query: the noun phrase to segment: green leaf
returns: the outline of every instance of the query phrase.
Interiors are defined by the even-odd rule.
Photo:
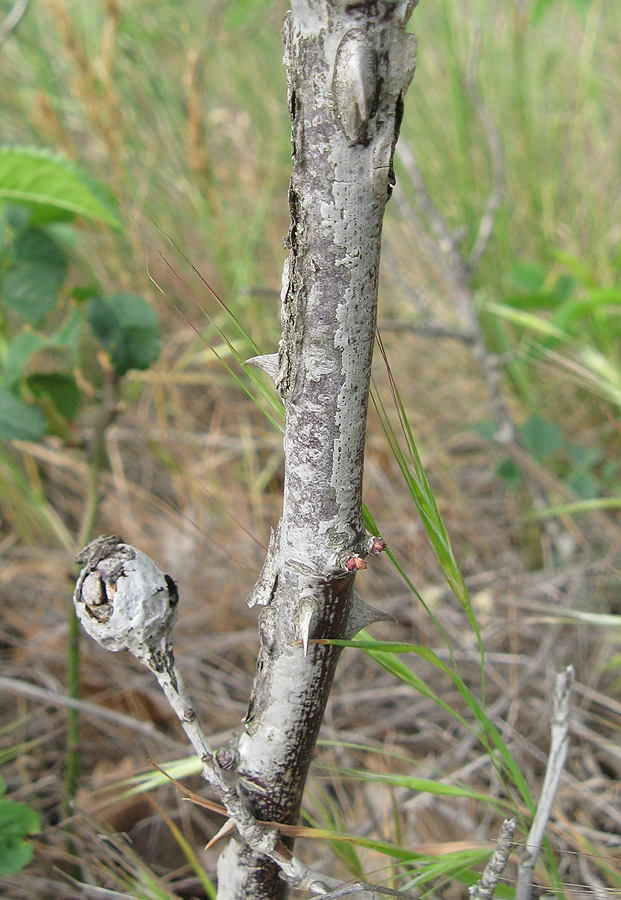
[[[55,373],[37,373],[30,376],[27,380],[27,384],[35,397],[49,397],[58,412],[66,419],[73,422],[78,411],[81,397],[80,390],[74,377],[66,373],[57,372]]]
[[[39,229],[29,228],[17,235],[10,251],[12,266],[4,277],[1,286],[1,296],[6,305],[14,309],[30,322],[38,322],[56,305],[59,288],[66,274],[67,262],[61,250],[45,232]]]
[[[4,362],[4,369],[1,382],[8,388],[12,388],[19,380],[23,370],[32,356],[47,343],[45,339],[33,331],[25,330],[20,333],[10,342]]]
[[[567,302],[573,294],[576,288],[576,281],[571,275],[560,275],[554,287],[554,292],[562,303]]]
[[[82,286],[74,287],[71,291],[71,297],[79,303],[81,303],[99,296],[100,290],[94,285],[89,286]]]
[[[559,307],[552,320],[555,325],[568,331],[582,320],[591,321],[594,315],[600,315],[610,327],[619,328],[618,317],[620,313],[621,297],[621,289],[614,286],[607,286],[590,290],[586,295],[580,299],[565,302]]]
[[[49,340],[49,346],[56,348],[68,348],[75,360],[78,356],[78,349],[80,329],[85,315],[84,310],[77,309],[72,311],[68,318],[61,324],[57,332],[50,335]]]
[[[601,449],[597,447],[585,447],[575,444],[570,443],[565,445],[565,450],[569,459],[579,468],[588,468],[597,465],[602,462],[603,456]]]
[[[18,872],[31,861],[33,854],[32,846],[23,839],[29,836],[39,833],[41,829],[41,823],[39,815],[24,803],[12,801],[0,796],[0,876]],[[0,778],[0,795],[6,791],[6,781]]]
[[[157,313],[141,296],[130,294],[119,294],[106,299],[94,298],[89,304],[89,321],[94,334],[110,355],[112,364],[117,374],[121,377],[131,369],[145,370],[160,355],[161,339]]]
[[[539,265],[523,261],[519,261],[513,267],[510,273],[510,280],[513,287],[519,291],[532,293],[540,291],[545,283],[546,277],[545,273]]]
[[[122,227],[117,213],[104,195],[104,189],[67,159],[44,150],[19,147],[0,147],[0,199],[64,210],[70,213],[103,222],[114,228]],[[49,209],[46,218],[50,221]]]
[[[17,439],[31,441],[39,441],[46,432],[46,420],[41,410],[25,403],[4,389],[0,387],[0,440],[8,440]]]
[[[555,454],[562,444],[562,434],[558,425],[550,422],[538,415],[532,415],[521,428],[521,433],[524,443],[536,459],[541,462]]]
[[[488,419],[486,420],[482,420],[472,425],[472,430],[482,438],[490,441],[494,440],[496,436],[498,428],[497,424],[494,420]]]
[[[67,362],[67,349],[72,359],[77,360],[79,333],[83,318],[82,310],[74,310],[56,332],[46,337],[25,327],[9,344],[4,361],[4,370],[0,379],[0,383],[11,390],[19,381],[32,357],[40,350],[46,348],[52,348],[57,351],[63,350],[63,361]]]
[[[31,208],[25,205],[8,205],[6,208],[6,220],[8,224],[15,232],[24,230],[30,223],[32,212]]]
[[[503,298],[503,303],[514,309],[525,310],[555,310],[559,304],[559,299],[554,293],[548,292],[530,292],[528,293],[509,294]]]
[[[588,471],[577,471],[568,476],[564,481],[566,485],[570,488],[580,497],[585,500],[590,500],[596,498],[599,492],[599,487],[595,478]]]
[[[513,459],[509,458],[505,458],[498,466],[495,473],[504,481],[507,487],[513,490],[517,489],[522,484],[522,477],[519,469]]]

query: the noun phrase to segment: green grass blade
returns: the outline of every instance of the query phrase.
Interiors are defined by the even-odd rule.
[[[348,780],[381,783],[397,787],[403,787],[416,792],[456,798],[466,798],[480,801],[487,804],[513,812],[514,808],[509,802],[498,800],[460,784],[447,784],[434,780],[394,773],[379,773],[324,764],[320,764],[318,768],[337,774],[344,780]]]
[[[458,670],[447,666],[430,648],[398,643],[371,641],[365,633],[361,631],[361,638],[350,641],[331,640],[329,643],[361,649],[401,681],[411,686],[423,695],[431,699],[476,736],[490,755],[492,762],[500,763],[499,775],[503,771],[519,792],[532,815],[536,809],[528,786],[519,768],[496,727],[486,714],[482,705],[466,685]],[[474,728],[463,716],[440,697],[418,676],[399,660],[394,658],[395,654],[409,653],[413,653],[429,662],[451,678],[473,716],[478,728]],[[494,749],[498,754],[498,761],[493,753]]]

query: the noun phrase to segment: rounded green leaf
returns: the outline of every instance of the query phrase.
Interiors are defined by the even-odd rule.
[[[93,333],[109,354],[116,373],[121,376],[131,369],[145,370],[160,355],[161,339],[157,313],[142,296],[130,294],[119,294],[105,299],[95,298],[89,303],[89,320]]]
[[[58,291],[66,275],[67,263],[63,253],[55,243],[44,231],[34,228],[28,228],[17,235],[10,249],[11,267],[4,277],[0,286],[0,295],[5,304],[15,310],[29,322],[38,322],[55,307],[58,297]]]
[[[563,440],[560,428],[554,423],[550,422],[538,415],[532,415],[521,428],[523,442],[537,460],[542,461],[552,456],[560,447]]]
[[[74,420],[78,412],[81,396],[80,390],[75,379],[71,374],[59,372],[51,373],[36,373],[30,376],[27,380],[28,387],[36,398],[49,398],[60,415],[70,421]]]
[[[522,476],[520,471],[515,462],[512,458],[506,458],[501,461],[497,468],[496,473],[505,483],[508,488],[514,490],[521,486],[522,482]]]
[[[12,874],[18,872],[31,861],[33,854],[32,846],[23,840],[26,836],[39,833],[41,827],[40,818],[38,814],[24,803],[16,802],[0,798],[0,875]]]
[[[45,417],[41,410],[25,403],[8,391],[0,387],[0,440],[18,439],[32,441],[39,441],[45,433],[47,425]]]
[[[32,331],[24,330],[12,339],[8,347],[4,362],[4,367],[2,375],[2,383],[8,388],[12,388],[19,380],[23,370],[33,355],[46,344],[46,339]]]
[[[18,147],[0,147],[0,199],[39,206],[52,207],[95,220],[101,221],[115,228],[121,228],[120,219],[105,195],[105,190],[71,162],[60,156],[41,149]]]

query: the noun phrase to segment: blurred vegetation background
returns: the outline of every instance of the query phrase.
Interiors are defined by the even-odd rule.
[[[282,443],[270,388],[238,363],[258,352],[274,352],[279,336],[279,289],[288,221],[289,131],[280,31],[287,4],[278,0],[89,0],[33,0],[0,46],[0,374],[6,413],[0,415],[0,650],[5,675],[34,683],[50,693],[46,703],[25,700],[14,683],[0,701],[0,759],[10,792],[43,816],[35,863],[9,887],[16,897],[60,895],[56,868],[74,855],[91,859],[88,882],[139,891],[144,896],[210,896],[216,850],[202,855],[198,869],[142,795],[102,808],[94,789],[143,769],[146,761],[183,755],[177,727],[149,679],[132,664],[84,645],[82,662],[66,662],[74,552],[94,533],[117,533],[150,554],[178,581],[182,600],[176,648],[209,730],[224,738],[243,716],[254,669],[257,617],[244,607],[281,506]],[[377,635],[436,647],[438,617],[473,691],[481,679],[474,633],[446,586],[385,429],[400,429],[389,391],[391,373],[464,574],[487,652],[487,700],[536,797],[548,742],[546,706],[553,669],[574,662],[579,713],[553,838],[566,891],[621,891],[618,803],[621,713],[619,564],[621,489],[621,190],[621,5],[604,0],[425,0],[408,26],[419,38],[418,67],[408,95],[384,237],[379,317],[384,352],[377,354],[366,467],[366,502],[390,548],[433,615],[429,617],[387,559],[359,579],[369,600],[392,611],[400,626],[377,626]],[[479,756],[430,697],[404,700],[404,686],[347,650],[326,722],[321,764],[385,773],[416,765],[421,778],[458,775],[493,796],[495,776],[476,768]],[[309,792],[309,817],[351,831],[368,821],[375,834],[405,845],[471,841],[478,847],[495,833],[491,809],[468,798],[447,802],[393,783],[350,787],[334,768],[317,773]],[[11,194],[1,152],[36,147],[83,183],[82,214]],[[10,289],[31,261],[24,233],[44,243],[54,286],[46,307],[26,317]],[[152,721],[167,740],[87,715],[80,735],[57,701],[73,678],[73,692],[138,721]],[[217,829],[160,788],[160,800],[192,848]],[[113,349],[129,327],[148,329],[153,354],[115,358]],[[339,848],[340,865],[353,874],[386,864],[378,848],[350,852]],[[435,692],[457,708],[464,698],[436,671],[429,676]],[[133,322],[110,325],[120,297],[133,297]],[[453,869],[433,870],[435,890],[448,897],[459,857]],[[99,847],[95,837],[105,827],[130,833],[134,849],[114,837]],[[67,759],[79,744],[83,760],[67,781]],[[386,877],[401,885],[405,869],[393,861]],[[21,411],[34,431],[14,432]],[[14,5],[0,0],[0,22]]]

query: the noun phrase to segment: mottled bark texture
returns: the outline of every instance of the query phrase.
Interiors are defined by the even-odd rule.
[[[365,556],[384,547],[364,529],[361,509],[364,448],[372,353],[374,343],[382,219],[394,182],[393,156],[403,110],[403,98],[415,69],[415,40],[404,30],[415,0],[294,0],[284,28],[293,164],[289,198],[291,220],[282,291],[282,336],[277,357],[262,357],[252,361],[272,374],[286,407],[285,477],[282,519],[272,536],[263,572],[248,602],[264,606],[260,619],[261,646],[253,690],[243,730],[230,745],[242,789],[257,819],[295,823],[298,819],[305,781],[339,655],[337,648],[312,643],[312,638],[349,637],[379,614],[356,598],[353,582]],[[285,896],[286,886],[275,865],[233,838],[220,858],[218,900],[274,900]]]

